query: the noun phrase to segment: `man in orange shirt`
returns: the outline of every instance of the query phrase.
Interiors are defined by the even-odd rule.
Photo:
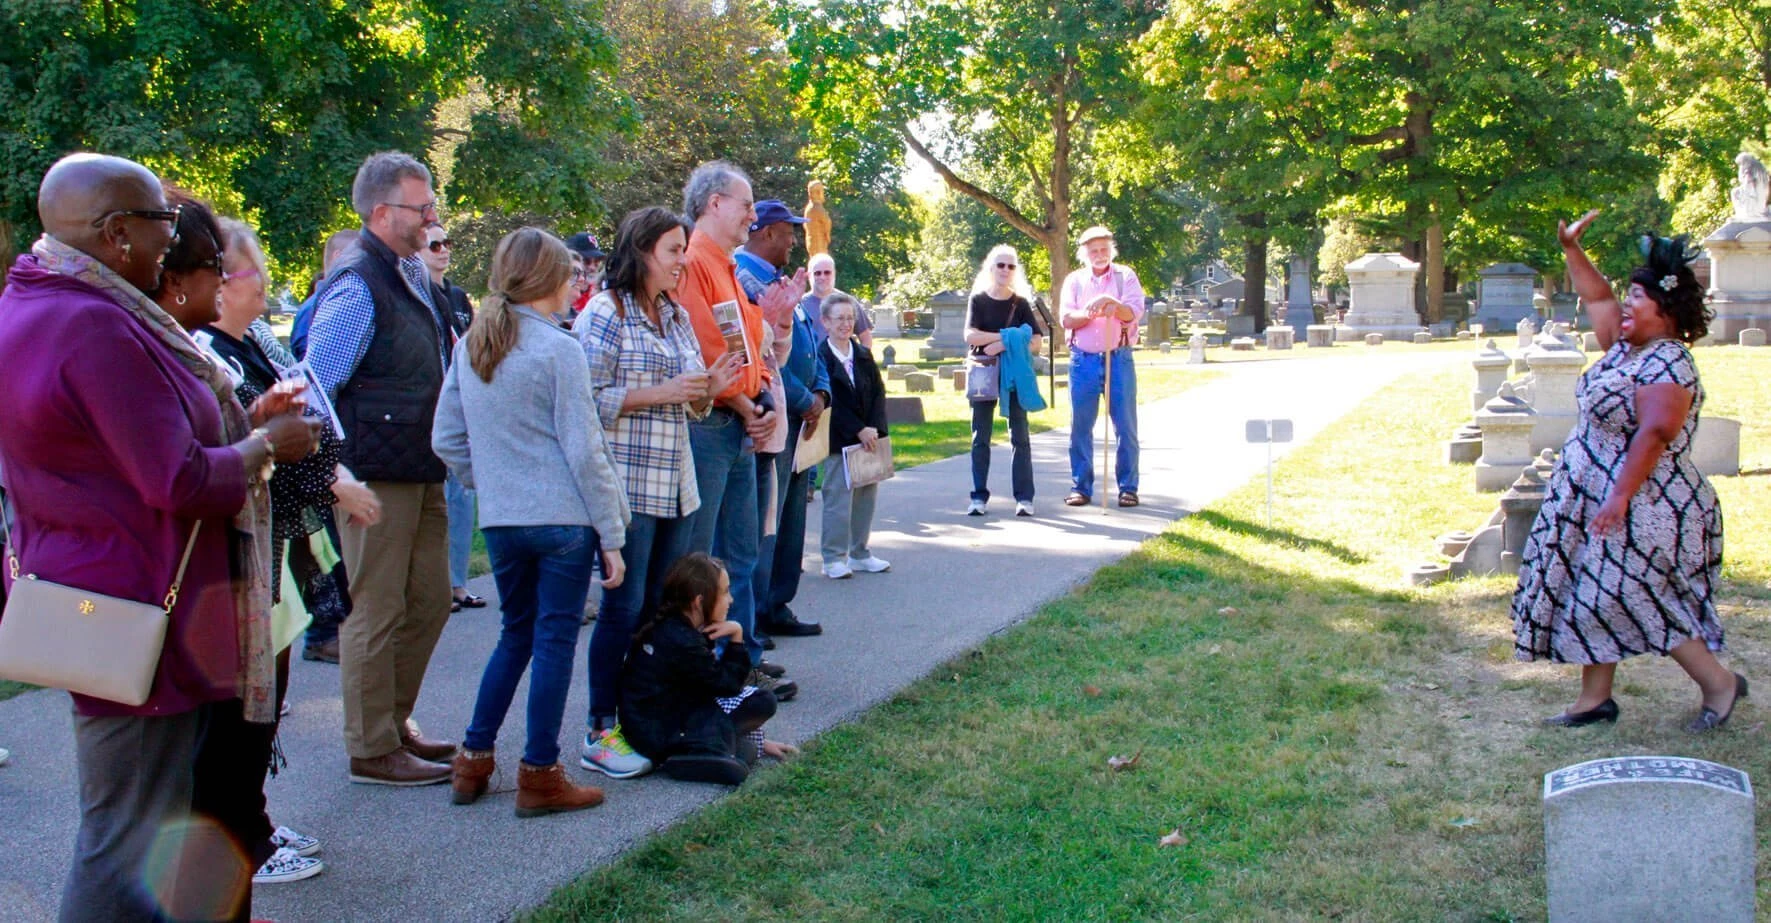
[[[728,351],[742,351],[746,359],[736,381],[718,396],[706,420],[690,423],[690,440],[702,506],[692,515],[692,549],[710,552],[724,561],[731,581],[729,619],[740,624],[753,667],[761,663],[762,647],[755,634],[755,606],[751,583],[761,537],[757,495],[756,459],[751,441],[768,435],[783,408],[771,407],[764,387],[770,376],[763,354],[767,339],[762,310],[747,298],[736,279],[733,252],[747,240],[750,224],[756,219],[754,198],[748,177],[737,167],[721,160],[697,166],[684,188],[684,214],[694,225],[678,297],[688,314],[708,366]],[[788,311],[803,295],[803,283],[773,286],[765,296],[765,306]],[[793,682],[770,680],[753,671],[750,683],[772,690],[778,700],[791,699],[798,689]]]

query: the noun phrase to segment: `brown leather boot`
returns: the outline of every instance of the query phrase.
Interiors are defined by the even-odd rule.
[[[526,818],[593,807],[603,802],[604,795],[600,787],[575,785],[566,775],[562,766],[558,763],[545,767],[535,767],[525,763],[519,763],[517,802],[515,812],[518,817]]]
[[[452,766],[452,800],[455,805],[472,804],[488,790],[490,779],[495,771],[494,751],[475,751],[463,749],[454,758]]]

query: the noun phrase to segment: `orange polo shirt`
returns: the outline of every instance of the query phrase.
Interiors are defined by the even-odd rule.
[[[689,237],[685,270],[677,292],[677,299],[687,312],[703,354],[704,363],[709,367],[727,351],[728,343],[715,314],[715,307],[735,302],[741,321],[742,331],[750,358],[736,382],[715,397],[722,404],[741,394],[753,398],[759,394],[769,377],[765,362],[761,360],[764,322],[761,312],[745,295],[735,277],[735,262],[731,254],[703,234],[694,231]]]

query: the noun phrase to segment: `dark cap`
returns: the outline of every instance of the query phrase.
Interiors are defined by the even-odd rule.
[[[772,224],[784,222],[799,225],[807,224],[807,219],[794,216],[785,203],[780,200],[769,199],[756,202],[754,207],[758,218],[750,226],[749,230],[754,232]]]
[[[607,259],[607,254],[600,247],[596,238],[592,234],[581,232],[572,235],[566,240],[566,244],[570,250],[574,251],[587,260],[594,259]]]

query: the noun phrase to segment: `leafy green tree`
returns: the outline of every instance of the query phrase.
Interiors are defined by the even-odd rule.
[[[977,200],[1044,250],[1056,283],[1068,269],[1076,164],[1090,159],[1095,131],[1128,115],[1138,90],[1129,46],[1157,18],[1160,4],[1117,0],[829,0],[818,4],[784,4],[780,15],[793,65],[791,84],[815,126],[812,160],[833,163],[895,163],[905,146],[933,167],[950,189]],[[999,183],[986,184],[977,167],[996,166]]]

